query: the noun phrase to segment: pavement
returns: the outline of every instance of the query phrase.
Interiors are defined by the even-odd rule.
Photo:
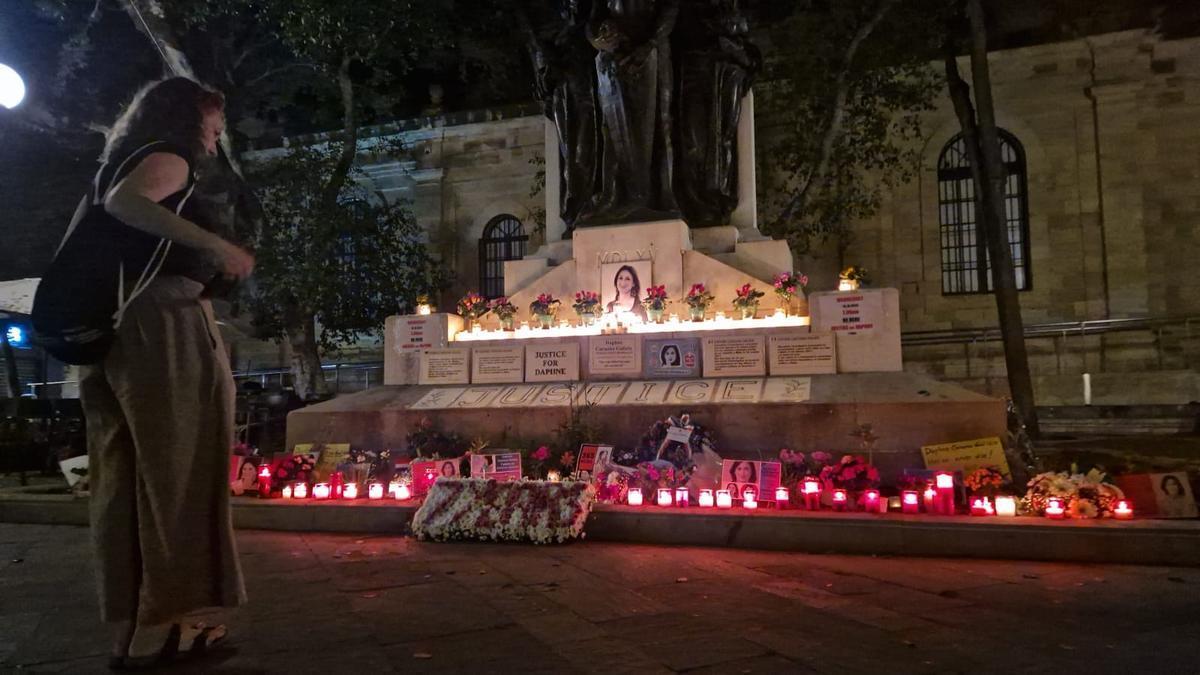
[[[584,542],[559,546],[419,542],[407,537],[239,531],[237,537],[251,602],[243,608],[204,617],[230,624],[229,646],[201,662],[173,668],[171,672],[222,673],[553,672],[842,673],[1197,673],[1196,644],[1200,644],[1200,569],[972,560],[859,557]],[[99,623],[86,530],[80,527],[0,524],[0,673],[105,673],[106,633]]]

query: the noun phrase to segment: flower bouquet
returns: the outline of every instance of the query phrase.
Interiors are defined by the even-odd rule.
[[[773,280],[774,292],[778,296],[786,311],[790,316],[792,313],[792,306],[793,300],[802,294],[808,282],[808,276],[797,272],[785,272],[776,275]]]
[[[489,310],[488,304],[485,298],[474,291],[470,291],[462,298],[457,302],[457,311],[464,319],[466,324],[465,328],[469,330],[477,319],[486,314]]]
[[[313,454],[296,454],[287,457],[274,468],[274,474],[272,478],[272,486],[281,489],[285,485],[293,483],[302,483],[311,484],[313,480],[312,476],[317,460]]]
[[[1105,474],[1094,468],[1086,474],[1077,473],[1072,466],[1072,472],[1047,472],[1037,475],[1029,481],[1026,495],[1021,500],[1022,511],[1044,516],[1048,498],[1055,497],[1061,499],[1069,516],[1073,518],[1103,518],[1112,517],[1116,502],[1124,498],[1123,492],[1117,487],[1107,482]]]
[[[535,543],[561,543],[581,536],[597,490],[591,484],[580,481],[549,483],[537,481],[500,481],[478,478],[438,480],[413,518],[412,531],[420,539],[447,540],[528,541]]]
[[[784,448],[780,450],[779,455],[782,471],[781,484],[798,491],[804,479],[810,476],[820,476],[822,469],[829,464],[832,457],[829,453],[822,451],[815,451],[806,455],[805,453]]]
[[[759,304],[759,299],[766,294],[754,288],[751,284],[747,283],[736,290],[736,295],[733,301],[733,305],[740,313],[742,319],[747,319],[754,318]]]
[[[543,328],[547,329],[551,327],[554,317],[557,312],[561,302],[550,294],[542,293],[530,304],[530,311],[537,319]]]
[[[488,309],[499,319],[501,327],[504,331],[509,331],[513,330],[514,315],[517,309],[505,295],[488,302]]]
[[[859,455],[844,455],[840,461],[834,464],[829,464],[822,468],[819,475],[825,488],[829,490],[836,489],[842,489],[855,493],[864,490],[878,487],[880,479],[879,471],[863,457]]]
[[[965,476],[964,483],[973,496],[994,498],[1005,483],[1005,478],[1002,472],[996,467],[989,466],[976,469]]]
[[[703,283],[698,283],[692,285],[684,299],[685,304],[689,305],[690,318],[694,321],[702,321],[708,308],[715,299],[712,293],[707,289]]]
[[[657,323],[661,323],[666,306],[670,302],[664,285],[651,286],[647,289],[645,298],[641,301],[646,310],[649,320]]]
[[[574,298],[573,308],[585,325],[591,325],[600,316],[600,299],[599,294],[591,291],[583,290],[575,293]]]

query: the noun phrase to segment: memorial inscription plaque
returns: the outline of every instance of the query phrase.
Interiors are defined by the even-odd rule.
[[[471,383],[522,383],[524,376],[524,360],[525,350],[521,347],[476,347],[472,350]]]
[[[442,349],[426,349],[421,352],[418,384],[423,385],[456,384],[468,384],[470,380],[470,350],[458,348],[446,348]]]
[[[837,368],[834,334],[830,332],[801,335],[772,335],[767,337],[769,371],[771,375],[791,375],[836,374]]]
[[[703,364],[704,377],[740,376],[766,376],[766,358],[763,335],[704,337]]]
[[[579,380],[579,342],[572,342],[549,345],[529,345],[525,347],[525,382],[555,382]]]

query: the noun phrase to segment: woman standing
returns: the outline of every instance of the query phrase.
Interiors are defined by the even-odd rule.
[[[208,627],[186,621],[187,614],[207,607],[235,607],[246,598],[230,525],[228,469],[233,437],[234,387],[227,358],[201,279],[192,278],[210,256],[227,277],[244,278],[255,264],[248,252],[178,215],[193,188],[193,164],[205,156],[215,156],[224,125],[223,95],[184,78],[171,78],[143,87],[110,130],[93,190],[78,207],[70,232],[89,210],[100,209],[129,228],[121,228],[123,250],[137,250],[164,239],[173,244],[158,276],[121,310],[115,341],[102,362],[82,368],[80,390],[87,423],[92,488],[90,513],[102,618],[114,627],[113,667],[141,667],[200,652],[226,635],[224,626]],[[125,270],[126,288],[136,287],[140,269]]]
[[[641,286],[635,269],[629,265],[621,265],[614,277],[614,297],[606,306],[606,313],[630,313],[637,316],[644,322],[649,320],[645,310],[641,303]]]

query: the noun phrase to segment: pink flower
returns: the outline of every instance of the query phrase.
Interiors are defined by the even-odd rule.
[[[655,468],[651,467],[648,470],[648,477],[652,480],[658,480],[660,476],[659,472]]]
[[[848,467],[843,469],[840,476],[843,480],[851,480],[855,478],[857,471],[852,467]]]
[[[549,458],[550,453],[549,448],[545,446],[540,446],[532,455],[533,459],[540,461],[544,461]]]
[[[774,287],[778,289],[778,288],[782,288],[783,284],[783,282],[777,279],[774,283]]]
[[[830,460],[831,458],[829,454],[823,451],[817,451],[812,454],[812,458],[816,461],[824,463]]]
[[[793,294],[797,291],[796,290],[795,286],[788,286],[787,291],[788,293]]]
[[[807,286],[808,282],[808,278],[807,275],[801,275],[800,278],[799,282],[801,286]]]

